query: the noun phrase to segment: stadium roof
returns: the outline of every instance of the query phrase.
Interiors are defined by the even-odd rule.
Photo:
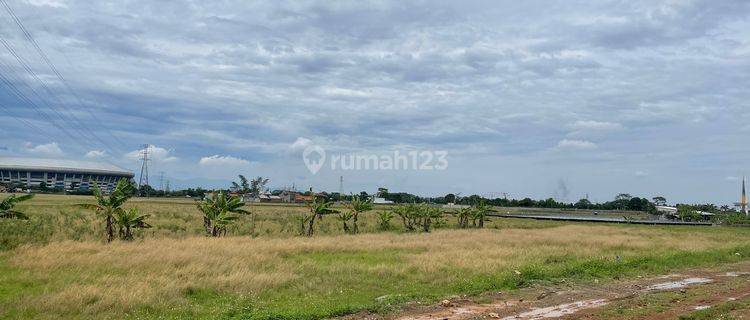
[[[111,164],[105,163],[86,161],[59,159],[29,158],[22,158],[0,157],[0,169],[27,170],[49,171],[72,172],[78,173],[83,172],[87,172],[101,174],[122,175],[132,177],[134,176],[132,172]]]

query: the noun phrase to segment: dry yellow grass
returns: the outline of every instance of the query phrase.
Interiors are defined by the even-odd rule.
[[[391,233],[327,236],[311,238],[257,238],[245,237],[209,238],[201,237],[147,239],[130,243],[112,243],[59,241],[42,247],[24,246],[15,250],[6,263],[20,271],[15,280],[39,284],[40,290],[21,294],[0,306],[14,309],[17,314],[55,317],[59,315],[80,317],[121,316],[147,306],[155,310],[191,309],[190,293],[197,291],[236,296],[262,306],[278,292],[333,296],[346,301],[346,293],[338,294],[339,290],[361,286],[358,280],[380,282],[383,289],[409,291],[411,285],[441,286],[459,282],[465,277],[503,272],[531,264],[548,263],[551,257],[564,257],[569,260],[613,259],[616,254],[624,258],[687,251],[699,251],[737,246],[746,242],[724,229],[713,232],[706,228],[668,228],[586,225],[567,225],[548,229],[462,230],[442,230],[428,234],[397,234]],[[376,287],[368,295],[370,299],[383,294]],[[302,304],[317,300],[301,298]]]

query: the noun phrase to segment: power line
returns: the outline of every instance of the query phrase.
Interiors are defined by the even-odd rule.
[[[62,75],[44,52],[33,37],[28,31],[15,13],[13,9],[9,6],[5,0],[0,0],[3,4],[6,10],[22,32],[27,40],[32,44],[36,51],[49,68],[50,68],[60,81],[79,103],[79,105],[83,106],[83,101],[76,92],[69,84],[67,80]],[[123,147],[127,148],[127,146],[109,130],[105,127],[103,127],[104,131],[108,133],[111,137]],[[84,108],[96,123],[103,123],[89,108]],[[106,145],[106,143],[102,140],[91,130],[88,127],[84,126],[96,139]]]
[[[12,81],[3,75],[0,75],[3,81],[12,91],[17,97],[28,104],[44,118],[54,126],[61,130],[72,139],[76,141],[80,139],[84,141],[90,141],[85,133],[80,130],[80,127],[74,126],[77,130],[80,137],[76,138],[71,132],[61,125],[56,123],[52,117],[42,110],[42,108],[20,91]],[[40,83],[43,88],[49,93],[51,92],[44,82],[43,82],[29,66],[22,57],[20,57],[7,40],[0,35],[0,41],[3,45],[29,75]],[[69,121],[61,112],[54,108],[52,108],[50,103],[31,86],[26,83],[27,89],[43,103],[50,105],[50,109],[62,122]],[[25,83],[23,80],[19,79],[19,83]],[[15,72],[5,72],[10,75]],[[11,69],[5,68],[6,71],[12,71]]]

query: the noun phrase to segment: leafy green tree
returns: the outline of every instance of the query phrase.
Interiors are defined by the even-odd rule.
[[[134,185],[125,179],[120,179],[114,189],[106,197],[96,183],[92,190],[96,203],[94,204],[80,204],[77,206],[88,209],[94,210],[97,214],[105,219],[105,232],[107,236],[107,242],[114,240],[114,223],[115,215],[124,210],[122,206],[133,194]]]
[[[313,195],[312,201],[306,203],[309,210],[309,214],[305,220],[308,224],[306,234],[308,237],[312,237],[314,233],[314,226],[316,218],[322,219],[322,215],[338,213],[339,211],[332,208],[334,203],[326,200],[320,200],[315,196],[311,189],[309,193]]]
[[[226,235],[226,230],[227,226],[238,219],[239,217],[231,213],[246,214],[252,213],[241,208],[244,205],[239,197],[229,197],[224,191],[220,191],[199,202],[197,206],[199,210],[203,213],[204,227],[208,236],[215,237]]]
[[[574,205],[577,209],[588,209],[592,207],[592,204],[588,199],[582,198]]]
[[[250,184],[249,191],[252,195],[257,196],[262,192],[269,180],[268,178],[264,178],[259,176],[250,181]]]
[[[22,212],[14,210],[15,205],[21,202],[29,200],[33,198],[34,194],[27,194],[19,196],[12,195],[3,199],[0,203],[0,218],[16,219],[27,220],[28,216]]]
[[[450,193],[445,196],[444,197],[444,201],[447,203],[455,203],[457,198],[455,194],[451,193]]]
[[[151,215],[141,215],[137,208],[132,208],[128,210],[117,210],[114,215],[114,222],[118,227],[118,232],[120,239],[127,240],[132,240],[133,236],[132,229],[139,228],[151,228],[151,225],[145,222],[146,217],[147,219]]]
[[[155,189],[149,185],[143,185],[139,187],[138,188],[138,192],[139,196],[143,197],[147,197],[155,193]]]
[[[351,201],[346,204],[347,208],[351,211],[352,215],[353,228],[351,232],[356,235],[359,231],[358,226],[358,222],[359,214],[369,211],[373,209],[373,199],[368,197],[353,196]]]
[[[666,198],[662,196],[657,196],[652,198],[654,205],[659,206],[665,206],[667,202]]]

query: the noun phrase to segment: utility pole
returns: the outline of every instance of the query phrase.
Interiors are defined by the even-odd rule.
[[[151,161],[148,157],[149,149],[150,145],[148,144],[144,144],[143,146],[143,150],[141,151],[142,159],[141,158],[142,164],[139,179],[139,188],[141,188],[145,185],[149,185],[148,178],[148,161]]]
[[[159,184],[160,182],[159,190],[165,191],[164,190],[164,173],[165,172],[161,171],[159,173]]]
[[[343,175],[341,176],[340,177],[339,194],[340,196],[343,195],[343,188],[344,190],[343,186],[344,180]]]

